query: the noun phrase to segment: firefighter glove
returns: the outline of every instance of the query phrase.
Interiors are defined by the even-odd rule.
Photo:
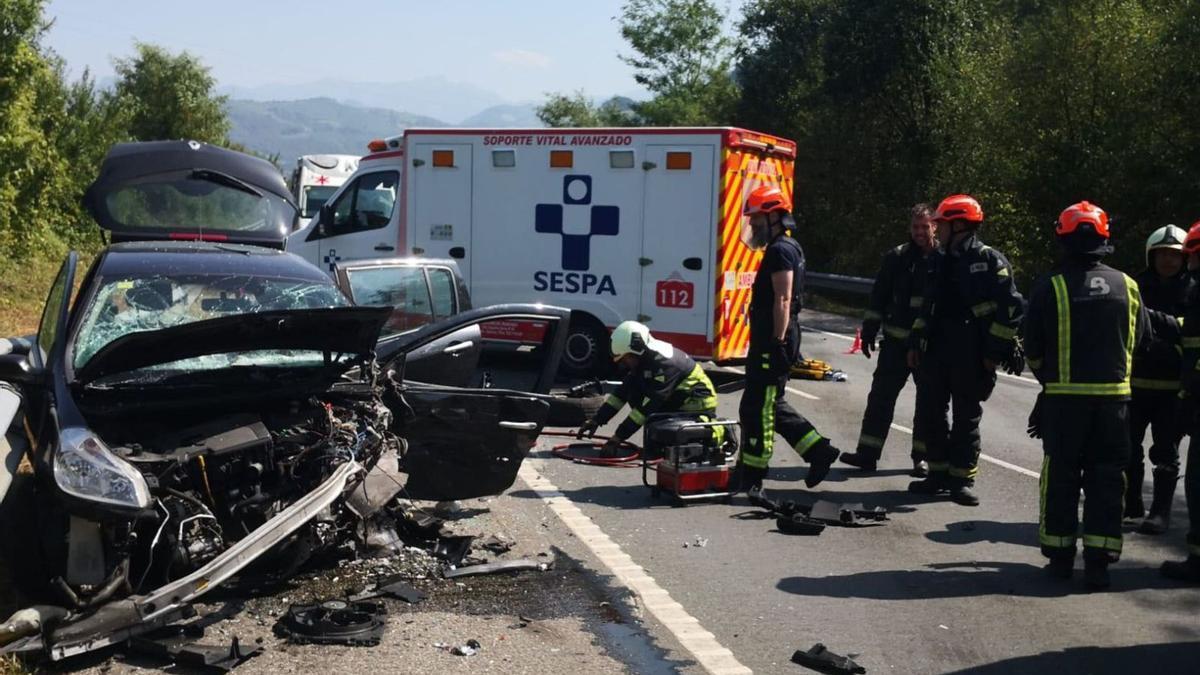
[[[861,334],[861,350],[864,356],[870,360],[872,352],[876,351],[876,343],[877,335],[875,331],[863,331]]]
[[[1039,392],[1028,419],[1027,431],[1028,435],[1032,438],[1038,439],[1042,438],[1041,423],[1041,413],[1043,397]]]
[[[777,373],[789,371],[793,363],[793,358],[786,341],[777,342],[770,353],[769,358],[772,372]]]

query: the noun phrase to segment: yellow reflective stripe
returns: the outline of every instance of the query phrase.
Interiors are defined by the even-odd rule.
[[[1151,390],[1170,391],[1179,389],[1181,384],[1179,380],[1166,380],[1131,377],[1131,384],[1132,388]]]
[[[914,440],[912,444],[912,449],[917,452],[922,453],[926,452],[926,444],[922,441],[918,440]]]
[[[1001,339],[1010,340],[1014,339],[1016,335],[1016,328],[1008,327],[998,323],[993,322],[989,330],[990,334]]]
[[[1131,386],[1128,382],[1116,383],[1066,383],[1050,382],[1045,384],[1045,390],[1046,394],[1061,395],[1110,396],[1127,396],[1131,394]]]
[[[766,388],[763,407],[761,413],[762,418],[761,420],[763,437],[762,442],[763,456],[768,462],[773,453],[773,445],[775,433],[774,425],[775,405],[778,393],[776,385],[768,385]]]
[[[1031,369],[1036,370],[1041,369],[1044,364],[1044,360],[1040,358],[1027,358],[1027,361]]]
[[[1002,278],[1010,276],[1010,270],[1006,267],[1002,267],[997,270],[997,276]]]
[[[918,308],[922,306],[924,302],[924,296],[910,296],[909,301],[909,308]]]
[[[1057,311],[1058,343],[1058,357],[1059,383],[1070,383],[1070,339],[1071,335],[1070,318],[1070,303],[1064,277],[1060,275],[1054,275],[1051,280],[1055,294]]]
[[[802,437],[795,448],[801,457],[818,442],[822,440],[821,436],[815,429],[810,431]]]
[[[618,410],[624,406],[625,402],[614,394],[607,396],[604,404],[612,407],[617,410]]]
[[[1196,348],[1200,348],[1200,336],[1192,337],[1188,337],[1186,336],[1182,338],[1182,346],[1189,349]]]
[[[906,339],[911,334],[910,330],[887,324],[884,324],[883,328],[885,335],[898,339]]]
[[[1126,284],[1129,304],[1129,331],[1126,344],[1126,365],[1124,373],[1124,377],[1126,384],[1130,381],[1136,335],[1136,324],[1140,311],[1141,301],[1140,290],[1136,282],[1126,275],[1124,279]]]
[[[1046,532],[1046,506],[1049,480],[1050,462],[1049,456],[1044,456],[1039,481],[1039,528],[1038,533],[1040,545],[1056,548],[1073,548],[1075,544],[1075,536],[1059,536],[1051,535]]]
[[[924,319],[919,317],[913,321],[912,328],[914,330],[919,330],[925,327],[926,323]]]
[[[882,448],[884,444],[884,439],[863,433],[859,438],[858,445],[862,447]]]
[[[740,460],[742,464],[755,468],[768,468],[769,464],[769,455],[763,456],[754,455],[743,452]]]
[[[864,312],[863,318],[867,320],[882,320],[884,316],[880,312],[870,309],[869,309]]]
[[[635,408],[630,411],[629,415],[629,419],[638,425],[643,425],[646,419],[644,414],[639,410]]]
[[[978,474],[978,467],[964,468],[955,467],[951,466],[948,471],[950,476],[961,478],[974,479]]]
[[[1083,534],[1083,546],[1091,548],[1101,548],[1107,550],[1114,551],[1119,553],[1122,549],[1122,539],[1120,536],[1116,537],[1109,537],[1098,535],[1093,535]]]
[[[982,317],[995,312],[997,308],[997,304],[992,301],[987,301],[975,305],[971,307],[971,311],[977,318]]]

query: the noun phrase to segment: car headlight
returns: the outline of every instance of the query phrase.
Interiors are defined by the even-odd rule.
[[[147,508],[151,502],[149,489],[143,476],[132,466],[112,453],[104,443],[89,430],[82,428],[66,428],[60,432],[60,446],[54,457],[54,478],[59,488],[77,498],[125,508]]]

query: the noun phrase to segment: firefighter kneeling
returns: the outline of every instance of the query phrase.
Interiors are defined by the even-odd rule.
[[[691,357],[667,342],[654,339],[645,325],[630,320],[617,326],[611,337],[611,350],[615,363],[628,374],[615,392],[608,397],[596,415],[584,423],[579,430],[579,435],[593,435],[599,427],[607,423],[628,403],[631,409],[629,414],[602,448],[601,455],[615,456],[621,444],[639,430],[652,413],[692,413],[702,420],[715,417],[717,400],[714,386],[703,370]],[[719,443],[724,432],[724,427],[713,427]]]
[[[1122,547],[1123,473],[1130,456],[1129,408],[1132,358],[1148,326],[1148,317],[1141,301],[1139,287],[1132,278],[1099,262],[1110,251],[1107,214],[1098,207],[1083,201],[1062,211],[1055,232],[1064,251],[1059,263],[1034,285],[1022,333],[1028,362],[1043,388],[1030,419],[1030,435],[1043,438],[1044,457],[1040,479],[1041,490],[1039,540],[1043,554],[1049,558],[1048,573],[1055,578],[1069,579],[1073,572],[1079,522],[1078,507],[1081,487],[1084,495],[1083,539],[1086,587],[1096,589],[1109,586],[1108,565],[1119,558]]]

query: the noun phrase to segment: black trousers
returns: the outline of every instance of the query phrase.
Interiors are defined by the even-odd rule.
[[[760,476],[765,476],[773,451],[775,434],[779,433],[802,458],[813,448],[828,442],[807,419],[786,402],[784,396],[789,376],[786,371],[781,374],[765,372],[761,374],[755,373],[749,367],[755,364],[751,363],[747,365],[747,385],[742,395],[739,412],[743,438],[739,463]]]
[[[1134,388],[1130,406],[1131,455],[1127,473],[1128,479],[1128,496],[1140,496],[1144,475],[1144,464],[1146,456],[1142,448],[1147,428],[1151,431],[1152,442],[1148,454],[1155,473],[1175,477],[1179,474],[1179,444],[1182,434],[1178,421],[1178,390],[1153,390]]]
[[[1200,452],[1197,448],[1196,435],[1193,435],[1189,441],[1188,454],[1188,470],[1184,479],[1187,508],[1189,519],[1189,531],[1187,537],[1189,556],[1200,557]]]
[[[1041,413],[1044,455],[1040,481],[1040,515],[1039,540],[1043,554],[1049,557],[1074,556],[1079,528],[1078,508],[1081,489],[1084,496],[1083,541],[1085,559],[1114,561],[1119,558],[1122,546],[1122,523],[1125,470],[1130,454],[1128,402],[1097,397],[1044,396]]]
[[[914,437],[924,441],[931,478],[941,477],[951,484],[972,485],[977,475],[980,449],[980,424],[982,417],[982,402],[989,397],[996,381],[996,373],[984,370],[977,335],[973,326],[964,321],[960,323],[944,322],[935,328],[930,347],[922,356],[918,369],[916,415]]]
[[[877,362],[863,418],[856,453],[877,461],[881,457],[882,449],[888,437],[891,424],[894,418],[896,401],[912,373],[907,364],[908,347],[903,342],[885,337],[877,353]],[[924,459],[925,453],[925,444],[914,435],[912,445],[911,457],[914,461]]]

